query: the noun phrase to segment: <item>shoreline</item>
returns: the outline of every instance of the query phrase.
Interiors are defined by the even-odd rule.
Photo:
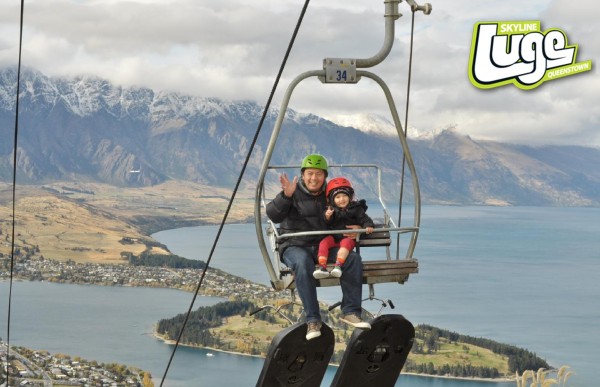
[[[486,378],[466,377],[459,377],[440,375],[421,374],[401,371],[401,375],[406,375],[418,377],[437,378],[455,380],[474,381],[492,383],[514,383],[515,379],[504,378],[490,379]],[[185,346],[185,347],[209,350],[238,356],[244,356],[265,359],[266,357],[259,355],[255,355],[239,352],[226,350],[198,345],[192,345],[179,343],[180,346]],[[156,330],[154,326],[152,336],[168,345],[175,345],[176,341],[162,337]],[[329,363],[329,366],[339,367],[339,364]]]
[[[401,371],[402,374],[420,377],[438,378],[455,380],[474,381],[494,383],[514,383],[515,379],[505,378],[494,378],[496,379],[485,378],[450,376],[425,374]],[[179,345],[191,348],[203,349],[218,352],[234,355],[259,358],[265,359],[265,356],[258,355],[254,355],[247,353],[221,349],[213,347],[207,347],[200,345],[192,345],[179,343]],[[156,330],[156,325],[153,326],[151,334],[154,338],[159,340],[168,345],[175,345],[176,341],[162,337]],[[69,283],[69,285],[105,286],[107,285],[80,283]],[[24,282],[36,282],[23,279],[17,278],[13,281]],[[120,287],[129,287],[134,288],[141,286],[123,285],[117,285]],[[179,291],[185,291],[181,289],[167,287],[162,289],[171,289]],[[330,363],[331,366],[338,367],[340,364]],[[39,281],[42,282],[55,283],[50,281]],[[219,296],[205,296],[208,297],[214,297],[219,298]],[[3,279],[7,281],[9,279]]]

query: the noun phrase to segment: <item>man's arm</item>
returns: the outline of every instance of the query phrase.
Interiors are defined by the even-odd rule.
[[[275,223],[281,223],[288,215],[290,209],[292,205],[293,201],[291,197],[289,198],[285,196],[283,192],[280,192],[273,200],[266,205],[266,213],[269,219]]]

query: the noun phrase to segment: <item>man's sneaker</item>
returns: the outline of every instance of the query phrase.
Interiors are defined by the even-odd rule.
[[[347,314],[342,317],[341,320],[342,321],[356,328],[364,329],[366,330],[371,329],[371,325],[367,322],[363,321],[358,315],[354,314]]]
[[[342,275],[342,270],[340,266],[335,266],[330,273],[331,276],[336,278],[340,278]]]
[[[322,335],[320,330],[323,324],[319,321],[312,321],[307,323],[307,329],[306,340],[310,340],[318,337]]]
[[[319,267],[313,273],[313,277],[316,279],[322,279],[330,277],[330,273],[325,269],[327,268]]]

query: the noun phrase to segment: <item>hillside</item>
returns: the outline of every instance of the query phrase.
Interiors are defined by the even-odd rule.
[[[135,188],[109,186],[105,184],[61,182],[39,186],[24,185],[18,186],[16,203],[15,246],[17,250],[24,249],[35,251],[35,255],[62,261],[71,260],[76,262],[107,263],[128,263],[121,253],[127,252],[137,255],[155,242],[149,235],[156,231],[187,226],[217,223],[221,221],[231,193],[225,189],[213,188],[189,182],[168,181],[155,186]],[[10,186],[0,182],[0,239],[0,256],[9,256],[12,221],[12,192]],[[229,215],[229,222],[245,222],[251,214],[253,202],[249,191],[242,189]],[[124,239],[132,242],[124,245]]]

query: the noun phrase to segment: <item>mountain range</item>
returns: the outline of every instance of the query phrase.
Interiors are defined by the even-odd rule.
[[[153,90],[142,87],[125,88],[93,76],[62,78],[49,77],[34,69],[22,70],[19,100],[17,179],[18,184],[42,184],[53,181],[96,181],[118,186],[145,186],[159,184],[170,179],[180,179],[215,186],[233,188],[254,138],[264,107],[254,101],[228,101]],[[529,146],[477,140],[448,128],[433,135],[410,138],[409,143],[416,166],[423,203],[561,206],[600,206],[600,149],[580,146]],[[298,164],[307,153],[320,152],[335,164],[366,163],[379,165],[383,171],[385,196],[397,194],[401,177],[402,152],[399,141],[377,127],[377,119],[367,117],[360,127],[368,130],[353,128],[351,123],[335,123],[312,114],[300,113],[288,108],[272,161],[276,164]],[[16,67],[0,69],[0,181],[12,181],[17,79]],[[278,114],[278,108],[270,108],[252,151],[243,180],[246,185],[255,182],[269,138]],[[365,197],[374,196],[374,187],[366,172],[343,171],[356,183],[357,192]],[[274,176],[269,180],[274,188],[277,184]],[[406,200],[411,200],[409,182]]]

